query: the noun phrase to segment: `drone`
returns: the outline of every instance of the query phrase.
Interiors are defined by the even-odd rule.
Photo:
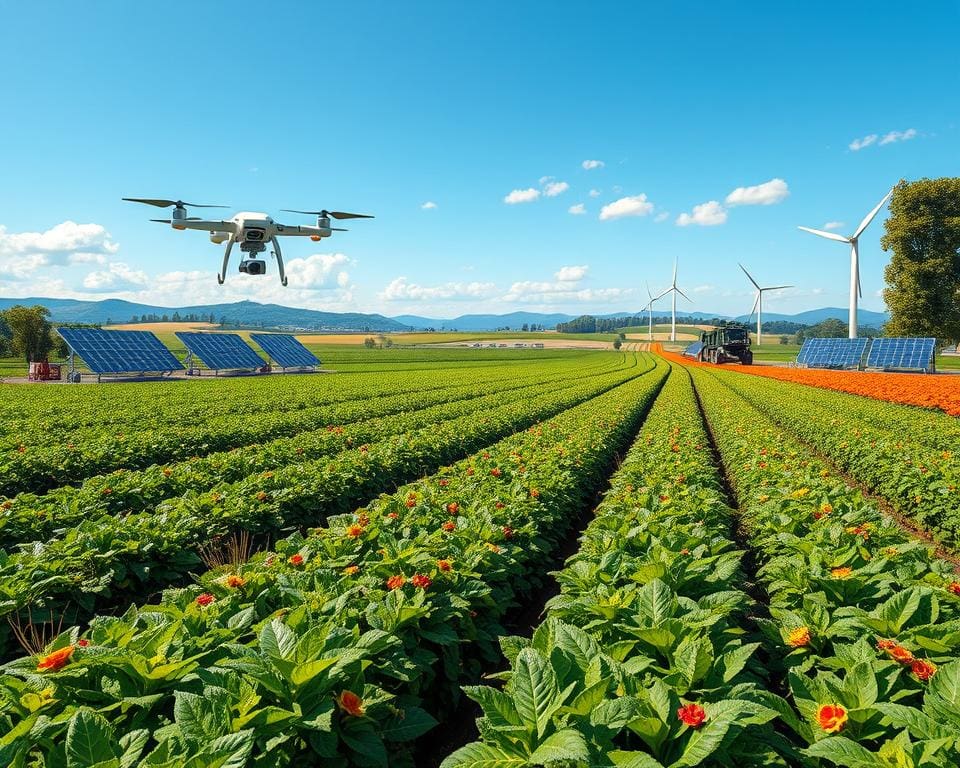
[[[317,216],[316,226],[291,225],[280,224],[264,212],[239,212],[227,220],[211,220],[188,216],[187,206],[195,208],[226,208],[230,206],[191,204],[181,200],[121,198],[126,201],[141,203],[163,208],[173,207],[170,219],[150,219],[155,222],[170,224],[174,230],[197,230],[209,232],[211,242],[218,245],[226,243],[221,270],[218,276],[218,284],[224,284],[230,255],[234,244],[238,243],[243,256],[239,265],[239,272],[251,275],[263,275],[266,271],[266,261],[259,257],[266,249],[268,244],[272,246],[272,254],[277,261],[280,280],[283,287],[288,285],[278,238],[282,236],[307,236],[315,243],[337,231],[348,231],[331,225],[331,218],[339,220],[348,219],[375,218],[369,215],[327,210],[309,211],[283,209],[284,212]]]

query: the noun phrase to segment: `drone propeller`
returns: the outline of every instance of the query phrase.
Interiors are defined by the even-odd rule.
[[[344,219],[365,218],[374,218],[374,216],[370,215],[352,213],[336,211],[329,211],[325,210],[317,211],[308,211],[289,209],[280,209],[285,212],[290,212],[308,215],[322,216],[324,217],[328,216],[340,220]]]
[[[164,223],[168,224],[172,223],[172,219],[150,219],[150,221],[160,223]],[[177,221],[182,221],[201,220],[201,217],[189,217],[185,219],[180,219]]]
[[[217,205],[205,205],[188,203],[181,200],[153,199],[127,198],[122,198],[122,200],[147,204],[162,208],[169,207],[183,208],[187,206],[205,208],[227,208],[231,206]]]

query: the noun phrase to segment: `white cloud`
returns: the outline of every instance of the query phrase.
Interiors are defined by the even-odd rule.
[[[556,197],[569,189],[569,184],[566,182],[560,181],[558,182],[551,182],[546,184],[544,190],[544,195],[548,197]]]
[[[880,139],[879,144],[881,146],[899,141],[906,141],[915,138],[917,135],[917,130],[910,128],[904,131],[891,131],[886,134]]]
[[[337,285],[342,288],[346,288],[349,283],[349,274],[345,271],[340,271],[337,276]]]
[[[753,186],[737,188],[727,195],[725,202],[728,206],[745,205],[770,205],[778,203],[785,199],[789,194],[788,184],[782,179],[774,178],[767,182]]]
[[[841,229],[844,225],[844,222],[836,221],[831,221],[823,224],[823,229],[828,231]]]
[[[593,198],[595,198],[599,197],[601,193],[600,190],[596,189],[591,189],[589,192],[589,196]]]
[[[425,201],[421,206],[422,209],[427,210],[432,210],[438,207],[436,203],[432,201]]]
[[[715,286],[708,284],[697,286],[693,289],[693,292],[701,294],[707,293],[711,293],[715,291]]]
[[[579,203],[573,205],[568,208],[568,213],[575,215],[582,215],[586,213],[585,207],[583,203]]]
[[[668,219],[670,215],[669,211],[664,211],[658,214],[657,214],[654,220],[656,223],[660,223]]]
[[[312,291],[323,290],[332,288],[335,281],[343,288],[349,281],[349,274],[341,269],[350,263],[349,259],[344,253],[313,254],[305,258],[296,258],[285,263],[285,271],[291,288]],[[340,275],[346,276],[341,284]]]
[[[649,214],[654,210],[654,204],[648,201],[646,194],[624,197],[602,207],[601,211],[599,216],[600,220],[611,220],[619,218],[635,216],[645,216]]]
[[[514,204],[532,202],[538,199],[540,195],[540,191],[534,188],[530,188],[523,190],[517,188],[504,197],[503,201],[507,204]]]
[[[700,225],[698,226],[713,226],[725,223],[727,219],[727,212],[718,201],[707,201],[709,202],[694,206],[692,214],[682,213],[677,217],[676,224],[679,226]]]
[[[546,184],[548,182],[555,178],[556,177],[550,176],[541,176],[538,181],[539,185],[542,186]]]
[[[134,269],[122,262],[114,262],[109,264],[106,270],[92,272],[87,274],[83,281],[83,287],[92,292],[99,292],[120,291],[138,289],[148,284],[148,275],[143,271]]]
[[[423,286],[409,282],[406,277],[402,276],[390,282],[383,291],[378,294],[383,301],[428,301],[440,299],[447,300],[487,298],[495,292],[496,287],[494,283],[473,282],[469,283],[451,282],[436,286]]]
[[[625,297],[632,293],[632,289],[616,288],[578,288],[573,282],[552,282],[521,281],[512,284],[507,294],[503,296],[501,300],[506,302],[529,303],[551,305],[563,302],[586,302],[609,301]]]
[[[79,224],[72,221],[65,221],[43,232],[30,232],[10,233],[5,226],[0,225],[0,273],[14,276],[21,279],[28,277],[41,267],[50,265],[59,266],[82,263],[105,263],[107,256],[116,253],[120,249],[103,226],[91,223]]]
[[[854,139],[848,146],[851,151],[858,151],[871,145],[877,142],[878,138],[878,134],[871,134],[861,138]]]
[[[563,266],[554,274],[557,281],[564,282],[578,282],[584,278],[589,269],[589,265],[576,265],[574,266]]]
[[[588,170],[603,168],[606,164],[602,161],[598,160],[583,160],[582,165],[583,169]]]

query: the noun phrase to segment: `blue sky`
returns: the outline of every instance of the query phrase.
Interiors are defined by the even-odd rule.
[[[0,295],[113,296],[169,306],[247,298],[329,310],[449,316],[470,312],[639,310],[646,302],[644,282],[663,289],[678,258],[680,283],[700,310],[734,314],[750,310],[752,295],[736,264],[742,260],[762,284],[792,283],[797,287],[764,300],[769,311],[790,312],[821,306],[847,306],[849,264],[847,247],[796,230],[835,223],[847,235],[898,179],[958,175],[960,76],[955,52],[960,3],[841,3],[518,3],[200,3],[180,7],[121,2],[12,4],[4,12],[9,35],[1,52],[7,107],[0,128],[4,182],[0,187]],[[281,208],[335,208],[376,214],[321,243],[284,240],[290,285],[236,274],[234,261],[225,287],[215,283],[222,251],[199,232],[176,232],[147,220],[160,210],[121,202],[123,196],[170,197],[275,213]],[[883,309],[882,213],[861,240],[863,308]]]

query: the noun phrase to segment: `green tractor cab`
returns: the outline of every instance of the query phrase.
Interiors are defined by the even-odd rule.
[[[699,361],[717,364],[729,362],[738,362],[744,365],[750,365],[753,361],[749,329],[745,326],[739,325],[729,325],[701,333],[702,347],[698,356]]]

